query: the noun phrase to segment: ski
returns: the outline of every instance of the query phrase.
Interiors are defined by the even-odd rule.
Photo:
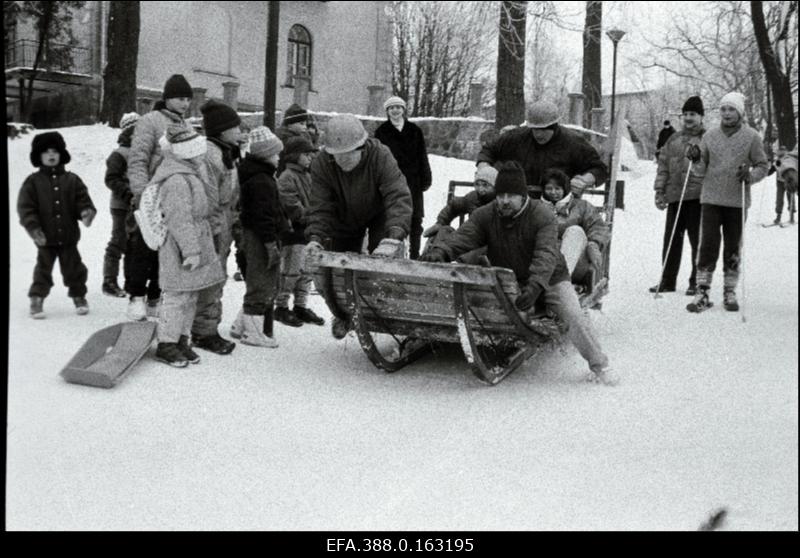
[[[783,224],[781,223],[776,223],[772,222],[774,223],[762,224],[760,225],[764,228],[768,228],[776,226],[780,226],[783,227]]]

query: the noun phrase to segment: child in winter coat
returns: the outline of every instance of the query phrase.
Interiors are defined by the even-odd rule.
[[[311,185],[310,168],[313,153],[317,150],[308,139],[301,137],[292,137],[286,142],[282,156],[286,166],[278,181],[279,193],[282,207],[291,225],[291,229],[282,235],[282,270],[280,291],[276,300],[275,319],[287,325],[298,327],[305,323],[324,325],[324,320],[307,307],[307,299],[313,281],[311,275],[301,269],[306,242],[304,233],[308,210]],[[294,294],[294,307],[291,311],[288,306],[291,295]]]
[[[45,132],[34,137],[30,157],[31,164],[39,170],[26,178],[19,192],[17,208],[20,221],[38,248],[38,252],[33,281],[28,294],[30,298],[30,315],[36,319],[44,318],[43,303],[53,285],[52,272],[55,262],[59,260],[64,283],[79,315],[87,315],[89,308],[86,300],[88,271],[81,258],[77,245],[80,238],[79,220],[88,228],[97,213],[86,187],[80,178],[63,168],[72,160],[63,138],[58,132]]]
[[[241,342],[250,345],[275,349],[278,345],[273,332],[273,306],[280,274],[280,256],[279,237],[289,227],[281,208],[275,174],[283,144],[266,126],[259,126],[249,133],[250,147],[249,152],[238,168],[241,191],[241,210],[242,238],[247,264],[247,271],[245,276],[246,290],[242,309],[235,321],[242,324]]]
[[[119,146],[109,156],[106,161],[105,185],[111,190],[110,209],[112,220],[111,238],[107,246],[104,259],[102,292],[107,295],[122,298],[126,296],[125,291],[120,288],[117,282],[120,260],[126,252],[127,237],[126,224],[130,211],[132,196],[127,175],[127,161],[135,125],[140,118],[136,112],[124,114],[120,122],[121,132],[117,141]]]
[[[757,132],[744,123],[744,95],[733,91],[722,98],[720,104],[721,127],[707,131],[699,146],[689,145],[685,154],[693,161],[696,174],[702,177],[700,242],[697,266],[697,293],[694,300],[687,307],[688,312],[700,312],[712,306],[708,296],[720,249],[720,245],[723,240],[724,308],[730,311],[739,311],[735,290],[738,283],[743,214],[750,205],[750,185],[760,181],[766,174],[768,169],[767,160],[762,141]],[[742,194],[742,182],[746,187],[745,200]]]
[[[158,250],[159,264],[159,279],[162,291],[157,333],[158,343],[156,358],[172,366],[182,367],[199,362],[200,358],[190,347],[189,338],[200,291],[225,281],[226,277],[216,253],[209,218],[210,211],[204,184],[204,171],[206,147],[206,139],[184,124],[169,125],[166,133],[169,149],[164,149],[164,158],[151,181],[159,183],[159,201],[167,232],[164,242]]]

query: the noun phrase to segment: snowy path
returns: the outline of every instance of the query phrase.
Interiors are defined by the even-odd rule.
[[[239,345],[231,357],[202,354],[202,364],[178,371],[147,358],[117,389],[103,390],[66,384],[56,374],[91,332],[121,319],[127,302],[99,295],[103,253],[110,226],[107,189],[102,184],[105,157],[115,145],[116,131],[100,126],[61,129],[74,158],[70,168],[84,179],[100,212],[92,228],[84,231],[80,249],[90,270],[89,316],[76,317],[57,271],[44,322],[28,319],[26,294],[35,258],[34,246],[16,220],[16,194],[29,169],[30,136],[9,143],[11,226],[9,369],[8,392],[7,528],[11,530],[200,529],[442,529],[493,530],[516,529],[695,529],[715,507],[728,507],[727,529],[798,529],[798,307],[797,228],[760,228],[754,222],[772,218],[774,177],[757,186],[746,239],[747,322],[722,310],[719,280],[711,297],[720,305],[701,315],[688,315],[682,293],[655,300],[645,290],[658,279],[663,215],[652,206],[653,165],[645,162],[642,178],[627,177],[626,210],[617,214],[609,294],[602,313],[591,313],[606,350],[624,380],[616,389],[580,383],[586,367],[572,347],[550,351],[523,366],[496,388],[484,387],[472,376],[457,348],[448,348],[391,376],[372,367],[353,337],[336,343],[326,327],[276,328],[281,347],[273,352]],[[435,182],[427,197],[426,225],[432,223],[444,199],[448,179],[471,179],[473,163],[431,156]],[[223,329],[226,333],[243,293],[243,283],[227,283]],[[313,309],[330,317],[320,297],[313,297]]]

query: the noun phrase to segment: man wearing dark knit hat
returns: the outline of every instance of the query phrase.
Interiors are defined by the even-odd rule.
[[[689,162],[685,155],[687,148],[691,145],[699,145],[705,131],[703,125],[704,107],[700,97],[692,96],[687,99],[682,108],[682,129],[671,136],[662,147],[658,159],[658,168],[654,186],[656,207],[660,210],[667,209],[661,256],[663,271],[659,284],[650,287],[650,292],[674,292],[682,256],[684,235],[688,235],[692,253],[691,270],[686,296],[694,296],[696,292],[696,261],[698,248],[701,210],[700,201],[702,178],[693,173],[687,178]]]
[[[292,137],[301,137],[309,141],[316,147],[315,139],[311,134],[308,127],[309,117],[307,110],[295,103],[285,111],[281,126],[276,129],[275,133],[285,146]],[[286,169],[286,162],[282,153],[277,170],[278,177]]]
[[[462,254],[486,246],[488,258],[492,265],[511,269],[515,273],[521,291],[515,302],[517,309],[527,317],[535,312],[535,303],[541,296],[546,307],[568,326],[567,335],[589,365],[592,372],[590,379],[609,385],[617,384],[616,376],[609,366],[608,359],[601,349],[594,329],[582,310],[569,276],[564,258],[559,249],[557,221],[545,202],[529,198],[523,168],[514,161],[496,163],[498,173],[495,183],[496,197],[494,201],[475,210],[469,220],[439,246],[420,257],[421,261],[450,262]]]

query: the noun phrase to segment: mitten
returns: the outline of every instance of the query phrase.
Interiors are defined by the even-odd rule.
[[[686,157],[694,163],[700,162],[701,156],[701,151],[698,145],[691,144],[686,147],[685,153]]]
[[[393,258],[402,257],[404,246],[404,241],[390,238],[385,238],[380,241],[377,247],[373,250],[372,255],[374,256],[389,257]]]
[[[541,288],[537,285],[527,285],[522,291],[522,292],[515,302],[516,308],[521,311],[527,311],[534,306],[535,303],[541,293]]]
[[[422,236],[427,238],[433,236],[438,233],[441,227],[440,223],[436,223],[423,231]]]
[[[36,229],[29,233],[34,242],[37,247],[43,247],[47,244],[47,240],[44,232],[40,229]]]
[[[90,208],[86,208],[80,213],[81,220],[86,227],[90,227],[96,214],[96,211]]]
[[[433,248],[424,254],[419,257],[419,261],[430,262],[440,262],[445,263],[449,261],[446,252],[440,248]]]
[[[666,209],[668,205],[664,198],[663,194],[659,193],[656,193],[655,198],[655,205],[657,209],[662,210]]]

